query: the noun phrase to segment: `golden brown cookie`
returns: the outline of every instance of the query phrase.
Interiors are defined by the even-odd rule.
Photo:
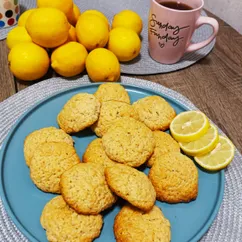
[[[88,163],[90,162],[100,164],[104,166],[104,167],[108,167],[112,166],[117,163],[113,161],[106,155],[102,143],[102,139],[98,138],[94,140],[88,145],[88,146],[84,154],[83,155],[83,162]]]
[[[156,193],[154,188],[152,184],[148,178],[144,173],[139,171],[134,168],[121,164],[116,164],[113,166],[105,169],[105,174],[106,180],[109,186],[113,192],[117,195],[130,203],[134,206],[144,211],[149,211],[153,207],[156,200]]]
[[[117,242],[148,242],[170,242],[171,238],[171,234],[170,223],[165,217],[160,209],[155,205],[150,211],[145,213],[130,205],[127,205],[122,208],[118,214],[115,219],[114,226],[114,231],[115,237]]]
[[[154,151],[154,152],[150,158],[147,163],[147,166],[150,167],[152,166],[157,156],[158,157],[159,157],[167,153],[172,152],[180,152],[180,147],[178,143],[172,138],[172,136],[164,132],[160,131],[155,131],[153,132],[156,144]]]
[[[74,95],[71,99],[67,101],[63,108],[58,115],[57,120],[60,127],[62,129],[67,133],[73,133],[78,132],[90,126],[97,121],[99,115],[100,109],[100,102],[96,99],[94,95],[86,93],[81,93]]]
[[[168,129],[172,120],[173,120],[176,115],[175,111],[168,102],[164,101],[166,100],[159,96],[149,96],[139,100],[134,103],[133,102],[133,106],[137,111],[139,115],[139,119],[152,130],[161,130],[163,131]]]
[[[110,128],[107,132],[102,138],[103,146],[105,151],[109,158],[120,163],[123,163],[130,166],[137,167],[143,164],[152,154],[154,150],[155,144],[154,137],[152,131],[148,128],[142,123],[132,118],[128,117],[123,117],[114,122]]]
[[[196,199],[198,192],[198,171],[192,160],[186,156],[180,153],[176,152],[171,152],[159,157],[157,157],[155,162],[151,168],[149,173],[149,177],[156,191],[157,197],[158,200],[170,203],[189,202],[192,200]]]
[[[80,160],[73,146],[63,142],[56,143],[52,142],[44,143],[38,146],[32,158],[30,166],[30,174],[31,178],[37,187],[43,191],[47,192],[56,193],[60,193],[60,185],[59,187],[60,178],[63,172],[69,169],[76,164],[80,163]]]
[[[106,209],[112,206],[116,201],[116,196],[112,193],[107,184],[104,173],[104,168],[102,165],[93,163],[80,163],[62,174],[60,183],[62,196],[69,206],[79,213],[86,214],[97,214]]]
[[[105,83],[100,85],[94,95],[101,103],[105,101],[115,100],[117,101],[121,101],[130,104],[130,100],[129,96],[127,92],[123,86],[117,83]]]
[[[130,104],[118,101],[104,101],[106,102],[102,102],[99,118],[91,127],[97,136],[102,137],[107,131],[115,120],[122,117],[130,117],[138,120],[138,114],[134,108]]]
[[[72,137],[67,134],[62,130],[54,127],[47,127],[35,131],[31,133],[25,138],[24,145],[24,155],[26,162],[27,165],[29,166],[34,152],[40,144],[50,142],[64,142],[68,144],[73,145],[73,141]]]
[[[85,215],[79,214],[69,207],[61,196],[57,196],[48,202],[43,209],[42,214],[40,220],[42,226],[46,231],[48,241],[65,242],[69,241],[71,242],[92,241],[100,235],[102,227],[103,221],[101,215]]]

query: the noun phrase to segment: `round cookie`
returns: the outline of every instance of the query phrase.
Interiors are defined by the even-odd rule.
[[[198,192],[198,171],[195,165],[191,159],[184,155],[180,153],[176,152],[171,152],[159,157],[158,156],[156,161],[151,168],[149,173],[149,177],[156,191],[157,197],[158,200],[170,203],[188,202],[192,200],[196,199]]]
[[[50,142],[64,142],[68,144],[73,145],[73,141],[72,137],[67,134],[62,130],[54,127],[46,127],[48,128],[43,128],[35,131],[31,133],[25,138],[24,145],[24,155],[26,162],[27,165],[29,166],[33,155],[38,146],[43,143]]]
[[[88,145],[88,146],[84,154],[83,153],[82,161],[86,163],[92,162],[93,163],[101,164],[102,165],[106,168],[112,166],[117,163],[113,161],[106,155],[102,143],[102,139],[98,138],[94,140]]]
[[[123,86],[117,83],[105,83],[100,85],[94,95],[101,103],[105,101],[115,100],[117,101],[121,101],[130,104],[130,100],[129,96],[127,92]]]
[[[106,209],[110,207],[116,202],[117,198],[110,190],[105,179],[104,171],[104,167],[101,165],[93,163],[80,163],[62,174],[60,183],[62,196],[68,205],[73,208],[76,212],[84,214],[97,214]]]
[[[79,214],[69,207],[61,196],[57,196],[48,202],[45,206],[42,212],[40,220],[42,226],[46,231],[48,241],[56,241],[60,242],[69,241],[77,242],[82,241],[92,241],[100,235],[102,227],[103,221],[101,215],[85,215]]]
[[[152,166],[156,159],[156,157],[159,157],[167,153],[172,152],[180,152],[180,147],[178,143],[172,137],[172,136],[164,132],[160,131],[155,131],[153,132],[156,144],[154,151],[154,152],[150,158],[147,163],[147,166],[150,167]]]
[[[97,121],[99,115],[100,109],[100,104],[98,100],[96,99],[94,95],[86,93],[80,93],[75,95],[71,98],[71,99],[67,101],[63,108],[58,115],[57,120],[60,127],[62,129],[67,133],[73,133],[78,132],[90,126]]]
[[[103,146],[105,151],[109,158],[120,163],[123,163],[130,166],[137,167],[143,164],[152,154],[154,150],[155,144],[154,137],[152,131],[148,128],[142,123],[132,118],[128,117],[123,117],[114,122],[107,132],[102,138]]]
[[[52,142],[44,143],[38,146],[32,158],[30,166],[30,176],[33,181],[37,187],[43,191],[47,192],[56,193],[60,193],[60,185],[59,187],[60,178],[63,172],[69,169],[76,164],[80,163],[80,160],[73,146],[63,142],[56,143]]]
[[[115,237],[117,242],[124,242],[122,241],[128,242],[139,241],[152,242],[157,241],[166,242],[170,242],[171,238],[171,232],[170,223],[165,217],[160,209],[155,205],[150,211],[145,213],[142,211],[137,209],[130,205],[127,205],[122,208],[118,214],[115,219],[114,226],[114,231]]]
[[[123,102],[117,101],[104,101],[106,102],[102,102],[102,104],[98,121],[93,124],[91,128],[95,133],[97,136],[102,137],[107,131],[115,120],[122,117],[130,117],[138,120],[138,114],[134,108],[129,104]]]
[[[168,129],[172,120],[173,120],[176,115],[175,111],[168,102],[164,101],[166,100],[159,96],[149,96],[139,100],[134,103],[133,102],[133,106],[137,111],[139,115],[139,119],[152,130],[161,130],[163,131]]]
[[[154,206],[156,199],[156,193],[154,188],[152,184],[148,178],[144,173],[139,171],[134,168],[121,164],[117,164],[113,166],[105,169],[105,176],[108,184],[112,191],[117,195],[127,201],[134,206],[144,211],[149,211]]]

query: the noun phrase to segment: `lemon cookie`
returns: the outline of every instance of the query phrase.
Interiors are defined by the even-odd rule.
[[[145,213],[142,211],[137,209],[130,205],[127,205],[122,208],[118,214],[115,219],[114,226],[114,231],[115,237],[117,242],[134,242],[132,241],[141,242],[152,242],[156,241],[165,242],[170,242],[171,238],[171,233],[170,222],[165,217],[160,209],[155,205],[150,211]]]
[[[180,153],[176,152],[171,152],[159,157],[157,157],[155,162],[151,168],[149,173],[149,177],[156,191],[157,197],[158,200],[170,203],[188,202],[192,200],[196,199],[198,192],[198,171],[192,160],[186,156]]]
[[[180,147],[178,143],[172,138],[172,136],[164,132],[160,131],[155,131],[153,132],[156,144],[153,155],[150,158],[147,163],[147,166],[151,167],[153,164],[157,156],[158,157],[159,157],[167,153],[172,152],[180,152]]]
[[[30,166],[30,176],[33,181],[37,187],[43,191],[47,192],[56,193],[60,193],[60,185],[59,187],[60,178],[63,172],[69,169],[80,162],[80,160],[73,146],[62,142],[57,143],[51,142],[49,143],[44,143],[38,146],[38,147],[34,153]]]
[[[43,209],[42,214],[40,220],[42,226],[46,231],[48,241],[54,241],[63,242],[70,241],[74,242],[87,241],[92,241],[100,235],[102,227],[103,221],[101,215],[85,215],[79,214],[69,207],[61,196],[57,196],[48,202]]]
[[[73,145],[73,141],[72,137],[67,134],[62,130],[54,127],[47,127],[35,131],[31,133],[25,138],[24,145],[24,155],[26,162],[27,165],[29,166],[34,152],[40,144],[50,142],[64,142],[68,144]]]
[[[109,188],[105,179],[104,171],[104,167],[102,165],[93,163],[80,163],[62,174],[60,183],[62,196],[69,206],[79,213],[86,214],[97,214],[106,209],[112,206],[116,201],[116,197]]]
[[[154,137],[152,131],[148,128],[142,123],[132,118],[128,117],[123,117],[114,122],[107,132],[102,138],[103,144],[104,149],[109,158],[120,163],[126,164],[130,166],[137,167],[141,165],[150,157],[154,150],[155,144]]]
[[[84,154],[83,155],[83,159],[82,157],[83,162],[87,163],[91,162],[94,163],[101,164],[105,167],[109,167],[112,166],[117,163],[113,161],[106,155],[102,143],[102,139],[98,138],[94,140],[88,145],[88,146]]]
[[[124,199],[130,203],[134,206],[144,211],[149,211],[154,205],[156,198],[156,193],[154,188],[152,184],[148,178],[144,173],[139,171],[134,168],[121,164],[116,164],[113,166],[105,169],[105,176],[108,184],[112,191],[117,195]]]
[[[108,101],[102,102],[102,106],[101,106],[99,118],[97,122],[93,124],[91,128],[95,132],[97,136],[102,137],[107,131],[110,127],[113,122],[118,118],[125,117],[130,117],[134,118],[138,120],[138,114],[134,108],[129,104],[123,102],[117,101],[115,101],[111,100],[113,101]]]
[[[100,85],[94,95],[101,103],[105,101],[115,100],[117,101],[121,101],[130,104],[130,100],[129,96],[127,92],[123,86],[117,83],[106,83]]]
[[[175,110],[171,107],[169,103],[165,101],[166,100],[159,96],[149,96],[144,98],[143,98],[133,103],[134,108],[136,109],[139,115],[139,119],[143,122],[152,130],[161,130],[163,131],[168,129],[172,120],[173,120],[176,115]]]
[[[62,129],[67,133],[73,133],[78,132],[90,126],[95,122],[97,121],[99,114],[100,108],[100,104],[98,100],[96,99],[94,95],[86,93],[81,93],[74,95],[71,99],[67,101],[63,108],[58,115],[57,120],[60,127]]]

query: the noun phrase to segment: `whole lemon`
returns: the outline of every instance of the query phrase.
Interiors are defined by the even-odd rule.
[[[48,48],[53,48],[58,46],[62,44],[67,40],[70,27],[70,25],[64,13],[57,9],[53,8],[40,8],[31,13],[26,24],[26,28],[33,41],[39,45]]]
[[[11,72],[18,78],[22,80],[29,81],[35,80],[40,78],[44,76],[47,72],[49,67],[49,63],[50,63],[48,55],[45,49],[33,43],[20,43],[12,48],[9,54],[8,58]]]
[[[123,28],[119,27],[111,30],[110,33],[108,45],[108,49],[114,53],[117,57],[119,61],[126,62],[131,60],[135,58],[139,54],[141,47],[141,42],[139,37],[137,33],[130,29]]]
[[[67,41],[65,43],[73,41],[76,42],[77,41],[76,30],[71,24],[71,27],[70,27]]]
[[[30,36],[25,28],[26,27],[18,26],[17,26],[10,31],[7,36],[6,42],[9,49],[13,48],[14,46],[20,43],[27,42],[32,42],[32,40]]]
[[[21,14],[18,21],[18,26],[22,26],[25,27],[26,22],[28,18],[33,11],[35,11],[35,9],[30,9],[26,11]]]
[[[91,14],[92,14],[96,15],[100,17],[104,20],[108,27],[109,27],[109,22],[106,16],[101,12],[97,10],[91,9],[90,10],[86,10],[86,11],[82,13],[82,15]]]
[[[107,81],[114,82],[118,80],[120,76],[120,65],[118,60],[116,56],[110,51],[104,48],[98,48],[90,52],[86,60],[86,69],[89,76],[92,81],[97,82],[105,82]]]
[[[73,9],[70,15],[68,15],[68,21],[74,26],[75,26],[77,22],[79,17],[81,14],[80,10],[76,4],[74,4],[73,7]]]
[[[85,68],[85,62],[88,55],[88,53],[84,46],[82,44],[75,42],[70,42],[61,46],[54,50],[51,56],[51,65],[54,70],[59,74],[63,76],[68,77],[74,76],[80,74]]]
[[[139,15],[135,12],[130,10],[123,10],[114,16],[112,23],[112,29],[118,27],[123,27],[128,28],[133,30],[138,34],[140,34],[142,30],[143,26],[142,20]]]
[[[100,17],[96,15],[92,14],[88,14],[84,15],[82,14],[79,18],[76,27],[77,38],[79,42],[85,46],[87,50],[91,51],[92,50],[96,48],[103,47],[107,44],[109,36],[109,31],[107,26],[104,20]]]
[[[73,7],[73,1],[71,0],[37,0],[37,7],[40,8],[54,8],[58,9],[63,12],[66,16],[68,16],[72,13]]]

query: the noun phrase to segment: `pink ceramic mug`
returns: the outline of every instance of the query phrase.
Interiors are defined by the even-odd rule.
[[[165,7],[158,3],[167,2],[178,2],[178,0],[150,0],[151,2],[149,17],[148,29],[149,35],[149,52],[151,57],[156,61],[165,64],[170,64],[178,62],[181,58],[186,52],[191,52],[202,48],[210,43],[216,36],[218,32],[219,26],[218,22],[214,19],[209,17],[205,17],[201,16],[201,11],[204,4],[203,0],[179,0],[179,3],[183,3],[191,7],[191,10],[177,10]],[[213,28],[213,33],[208,39],[201,42],[193,44],[190,42],[195,29],[199,27],[204,24],[210,24]]]

